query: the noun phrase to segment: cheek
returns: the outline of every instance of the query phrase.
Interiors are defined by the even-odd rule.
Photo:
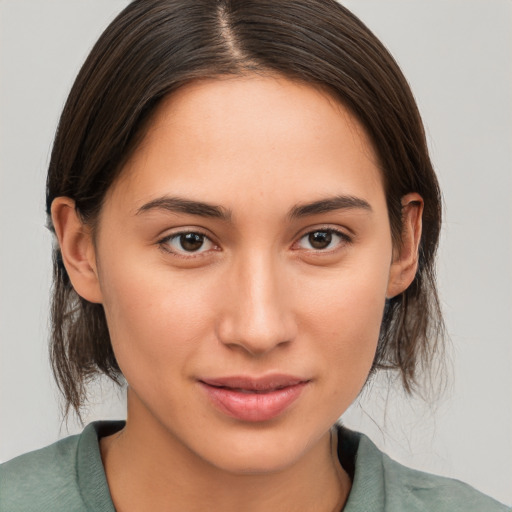
[[[329,374],[337,386],[344,386],[346,390],[351,389],[357,394],[366,380],[373,362],[378,341],[385,303],[389,265],[386,258],[378,258],[372,255],[365,261],[362,257],[352,264],[348,264],[324,281],[318,281],[307,294],[302,293],[303,301],[301,308],[304,312],[302,330],[309,333],[311,339],[321,347],[319,353],[329,367],[337,369]]]
[[[334,353],[345,361],[344,365],[350,370],[356,371],[360,368],[370,367],[376,349],[385,301],[384,296],[375,296],[375,290],[368,290],[369,294],[363,294],[364,290],[359,287],[354,290],[346,289],[340,293],[330,297],[330,301],[319,310],[315,322],[319,329],[325,329],[326,353]]]
[[[128,259],[106,262],[102,289],[104,300],[104,306],[114,351],[120,367],[128,382],[138,375],[146,375],[156,373],[161,368],[164,374],[171,366],[176,373],[185,368],[186,363],[211,335],[208,331],[208,317],[212,311],[208,282],[201,286],[197,286],[190,282],[185,274],[177,275],[163,271],[161,266],[139,265]]]

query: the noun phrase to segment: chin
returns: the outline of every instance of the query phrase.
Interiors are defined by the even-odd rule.
[[[225,451],[213,460],[211,462],[218,468],[229,473],[243,475],[263,475],[281,472],[294,464],[298,458],[298,450],[293,450],[289,451],[275,450],[270,449],[266,451],[249,450],[242,453],[239,451],[234,453],[230,450]]]
[[[273,425],[273,429],[265,425],[251,425],[250,428],[242,429],[236,432],[232,431],[221,437],[213,436],[208,439],[208,446],[204,446],[202,457],[210,463],[218,468],[233,474],[268,474],[282,471],[292,466],[305,456],[311,447],[317,444],[328,431],[312,432],[295,431],[291,428],[283,425]]]

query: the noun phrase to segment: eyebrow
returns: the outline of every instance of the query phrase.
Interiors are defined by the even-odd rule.
[[[230,221],[232,217],[232,212],[224,207],[204,202],[175,197],[165,196],[148,202],[141,206],[136,212],[137,215],[154,210],[162,210],[174,213],[181,213]],[[298,204],[291,209],[288,215],[290,219],[294,219],[345,209],[360,209],[371,212],[372,209],[369,203],[363,199],[352,196],[341,195],[303,204]]]
[[[227,221],[231,219],[231,212],[220,206],[198,201],[190,200],[182,198],[165,196],[165,197],[158,198],[146,203],[137,210],[136,215],[137,215],[154,210],[163,210],[175,213],[181,213],[205,217],[215,218]]]
[[[372,209],[369,203],[365,200],[357,197],[341,195],[309,203],[296,205],[290,211],[289,217],[293,219],[325,213],[331,212],[336,210],[357,209],[361,209],[372,213]]]

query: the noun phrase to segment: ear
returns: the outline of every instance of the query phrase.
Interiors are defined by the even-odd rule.
[[[90,227],[83,223],[76,210],[74,201],[67,197],[58,197],[52,202],[51,211],[52,221],[55,229],[64,265],[75,291],[82,297],[90,302],[101,303],[102,297],[98,279],[95,250]]]
[[[387,298],[391,298],[405,291],[414,280],[418,266],[418,253],[422,230],[422,216],[424,203],[422,197],[416,193],[411,193],[402,197],[402,236],[401,245],[393,250],[393,259],[390,270],[387,293]]]

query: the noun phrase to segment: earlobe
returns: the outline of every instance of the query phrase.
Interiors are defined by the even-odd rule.
[[[401,245],[395,249],[388,282],[387,298],[391,298],[401,293],[407,289],[415,278],[418,266],[419,252],[419,246],[421,238],[422,228],[422,216],[424,203],[422,197],[416,193],[412,193],[405,195],[402,199],[402,236]]]
[[[65,267],[75,291],[82,297],[90,302],[101,303],[102,299],[97,272],[95,250],[90,228],[82,222],[76,210],[74,201],[67,197],[58,197],[52,202],[51,213],[52,219]]]

